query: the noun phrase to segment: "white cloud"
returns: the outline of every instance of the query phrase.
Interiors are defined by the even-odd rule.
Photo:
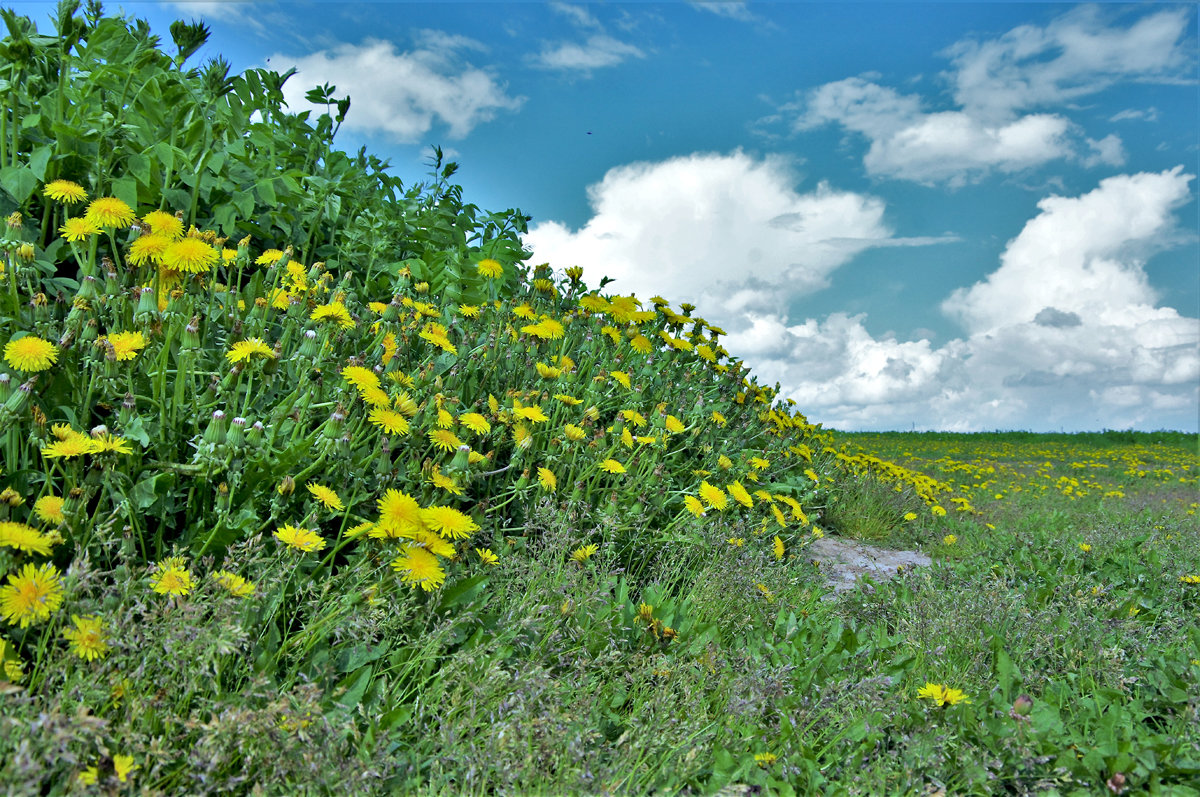
[[[1096,6],[1083,6],[1062,15],[1044,27],[1028,25],[1018,27],[993,40],[959,42],[946,51],[954,67],[951,77],[956,101],[970,114],[984,118],[1007,118],[1017,111],[1060,104],[1098,92],[1119,81],[1174,79],[1189,60],[1184,41],[1191,12],[1182,7],[1146,14],[1129,25],[1108,24],[1113,14]]]
[[[348,43],[300,57],[280,54],[271,56],[272,63],[295,66],[299,71],[284,87],[285,99],[293,110],[311,107],[303,95],[315,85],[329,83],[337,86],[337,96],[351,95],[352,105],[345,122],[346,128],[383,132],[402,142],[416,142],[438,123],[446,125],[449,138],[464,138],[475,126],[493,119],[498,111],[512,111],[520,108],[524,98],[508,96],[506,88],[490,70],[469,66],[458,57],[461,50],[482,50],[484,46],[465,37],[424,30],[415,49],[399,53],[392,42],[369,39],[358,45]]]
[[[1158,120],[1158,113],[1157,108],[1153,106],[1147,109],[1126,109],[1121,111],[1109,118],[1110,122],[1139,120],[1138,121],[1154,122]]]
[[[246,12],[251,5],[251,0],[177,0],[173,2],[167,2],[166,5],[170,6],[202,18],[231,20],[248,18]]]
[[[832,272],[860,252],[878,246],[929,243],[894,238],[884,219],[884,202],[874,197],[838,190],[823,182],[804,194],[797,191],[789,160],[774,155],[758,160],[739,150],[729,154],[694,154],[657,162],[635,163],[610,170],[600,182],[588,188],[593,217],[576,231],[554,221],[536,224],[526,239],[537,261],[549,261],[557,267],[580,265],[596,278],[607,275],[616,279],[611,290],[647,297],[656,294],[696,304],[709,319],[732,330],[751,326],[755,317],[782,313],[790,298],[824,288]]]
[[[1086,137],[1081,128],[1064,114],[1070,101],[1123,81],[1173,81],[1185,77],[1190,58],[1183,43],[1189,17],[1187,9],[1174,9],[1147,14],[1127,26],[1106,25],[1105,14],[1095,7],[1084,7],[1065,14],[1044,27],[1021,26],[993,40],[960,42],[945,52],[955,68],[943,76],[953,85],[954,109],[929,109],[921,97],[878,84],[869,76],[853,77],[821,85],[781,108],[784,115],[793,115],[795,130],[807,130],[830,123],[864,136],[870,143],[862,163],[871,175],[957,187],[994,173],[1013,174],[1059,159],[1074,159],[1086,167],[1123,165],[1126,156],[1120,137],[1111,134],[1097,140]],[[1128,112],[1114,119],[1151,118],[1150,112]]]
[[[597,34],[588,37],[585,42],[561,42],[555,45],[548,46],[531,58],[531,63],[537,66],[550,69],[575,70],[586,72],[598,68],[615,66],[631,58],[644,58],[645,54],[637,47],[604,34]]]
[[[722,2],[718,0],[689,0],[690,4],[695,8],[704,10],[714,14],[742,21],[754,21],[758,18],[750,11],[746,2]]]

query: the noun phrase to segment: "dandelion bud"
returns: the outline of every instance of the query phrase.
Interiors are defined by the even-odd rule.
[[[428,282],[418,282],[413,287],[415,292],[421,294],[425,294],[429,292],[430,287]]]
[[[33,261],[35,254],[35,250],[32,244],[26,242],[21,244],[17,248],[17,258],[22,261],[27,263]]]
[[[12,391],[11,384],[11,376],[7,373],[0,373],[0,401],[6,401]]]
[[[108,430],[107,425],[101,424],[92,428],[89,433],[93,439],[98,439],[108,434]]]
[[[256,421],[250,425],[246,433],[246,438],[248,443],[253,446],[261,445],[263,438],[264,426],[260,421]]]
[[[312,329],[304,331],[304,340],[302,341],[299,353],[301,357],[312,359],[316,359],[319,352],[319,344],[317,340],[317,333]]]
[[[23,411],[25,407],[28,404],[38,377],[34,376],[10,393],[6,399],[4,406],[5,409],[14,414]]]
[[[189,323],[185,326],[182,341],[182,349],[195,349],[200,348],[199,328],[200,320],[200,316],[193,316]]]
[[[243,445],[245,441],[245,436],[244,431],[247,422],[245,418],[239,416],[233,418],[227,437],[227,441],[230,445],[239,447]]]
[[[144,287],[140,289],[140,294],[137,306],[134,314],[135,322],[139,324],[149,324],[158,317],[158,307],[153,288],[149,287]]]
[[[1024,717],[1031,713],[1033,705],[1033,701],[1030,696],[1023,694],[1015,699],[1012,709],[1013,714]]]
[[[226,414],[220,410],[215,410],[212,414],[210,422],[204,433],[204,441],[214,445],[219,445],[225,443],[227,438],[225,418]]]
[[[285,496],[291,495],[295,489],[295,481],[293,477],[289,475],[285,475],[276,489],[279,494]]]
[[[9,230],[20,230],[23,226],[23,218],[21,212],[13,212],[6,218],[6,224]]]
[[[464,472],[468,469],[470,449],[469,445],[464,444],[459,446],[455,455],[447,470],[450,472]]]

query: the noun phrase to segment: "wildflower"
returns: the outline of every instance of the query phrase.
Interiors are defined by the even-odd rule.
[[[549,420],[540,406],[535,405],[528,407],[514,408],[513,414],[517,417],[536,422],[545,422]]]
[[[52,495],[45,495],[36,500],[33,507],[34,514],[45,523],[59,524],[65,520],[64,508],[65,502],[64,498]]]
[[[595,544],[589,544],[577,548],[571,553],[570,557],[571,561],[581,565],[598,551],[598,546]]]
[[[342,302],[335,301],[329,304],[317,306],[310,315],[311,320],[318,322],[331,321],[337,324],[341,329],[351,329],[355,327],[355,323],[348,310]]]
[[[552,396],[557,400],[566,405],[571,406],[577,406],[583,402],[579,399],[567,394],[560,394],[562,393]]]
[[[727,489],[730,495],[739,503],[748,508],[753,508],[753,499],[743,485],[739,481],[735,481],[728,485]]]
[[[629,375],[622,371],[611,371],[610,374],[619,384],[626,389],[631,389],[631,383]]]
[[[699,488],[700,498],[706,505],[719,511],[724,511],[728,503],[728,499],[724,491],[720,488],[703,480]]]
[[[78,783],[83,786],[91,786],[97,783],[99,775],[97,766],[91,765],[80,771],[77,777]]]
[[[438,449],[449,452],[457,450],[459,446],[463,445],[462,441],[450,431],[445,429],[435,429],[428,433],[429,441]]]
[[[435,486],[457,496],[463,495],[463,488],[452,478],[442,473],[439,466],[434,466],[430,473],[430,477],[429,481]]]
[[[100,618],[94,615],[83,617],[72,615],[71,620],[75,627],[63,629],[62,634],[69,642],[72,652],[81,658],[90,661],[103,657],[107,654],[109,647],[107,643]]]
[[[420,333],[419,337],[442,349],[444,351],[453,355],[457,355],[457,349],[449,340],[446,334],[437,331],[433,329],[428,328]]]
[[[927,682],[924,687],[920,687],[917,694],[918,698],[928,698],[939,706],[955,705],[961,702],[970,703],[970,701],[961,690],[930,682]]]
[[[1079,543],[1078,546],[1080,551],[1086,553],[1092,551],[1092,545],[1085,543]]]
[[[456,550],[454,545],[436,534],[426,530],[422,530],[415,533],[411,538],[412,542],[428,551],[436,556],[444,558],[455,558]]]
[[[59,230],[60,234],[70,242],[80,242],[99,232],[100,228],[95,225],[92,221],[82,217],[74,217],[66,220]]]
[[[626,472],[625,467],[617,460],[609,458],[602,462],[599,467],[606,472],[612,474],[622,474]]]
[[[722,454],[718,458],[718,467],[723,470],[728,470],[732,468],[733,462],[726,455]]]
[[[102,197],[94,200],[89,204],[85,212],[85,218],[96,226],[102,228],[125,228],[131,226],[135,218],[135,214],[131,207],[121,200],[114,197]]]
[[[316,500],[327,508],[333,511],[341,511],[345,508],[340,498],[334,490],[326,486],[313,482],[309,482],[305,485],[309,492]]]
[[[727,542],[731,545],[735,547],[743,547],[745,542],[744,538],[738,538],[736,537],[727,539]]]
[[[557,367],[549,366],[542,362],[538,362],[535,367],[541,377],[545,379],[556,379],[562,375],[562,369]]]
[[[471,517],[451,507],[441,506],[435,506],[420,510],[420,516],[425,526],[436,532],[443,537],[456,540],[468,537],[480,528]]]
[[[773,553],[776,560],[780,561],[783,559],[785,551],[784,543],[780,537],[776,535],[773,540]]]
[[[372,408],[368,418],[369,422],[380,428],[388,434],[395,435],[406,434],[410,429],[410,425],[407,419],[401,413],[377,406]]]
[[[126,783],[129,775],[132,771],[140,768],[140,766],[135,764],[133,756],[121,754],[113,755],[113,760],[114,768],[121,783]]]
[[[460,305],[458,307],[459,314],[466,318],[473,319],[478,317],[481,309],[477,306],[469,305]]]
[[[494,279],[500,277],[503,272],[503,267],[499,262],[493,259],[488,258],[480,261],[477,265],[477,273],[487,279]]]
[[[61,458],[68,459],[86,454],[94,454],[99,450],[96,442],[82,435],[77,435],[62,440],[58,440],[41,447],[40,452],[47,459]]]
[[[495,566],[498,562],[498,556],[488,548],[476,548],[475,551],[484,565]]]
[[[378,375],[370,369],[360,366],[347,366],[341,370],[342,379],[360,390],[369,387],[380,387],[380,380]]]
[[[393,489],[388,489],[383,497],[377,499],[377,506],[380,516],[377,526],[383,534],[392,537],[402,537],[409,536],[425,527],[419,505],[415,499],[403,492]]]
[[[8,573],[8,584],[0,588],[0,613],[8,622],[17,624],[22,628],[49,618],[50,614],[58,608],[62,600],[62,586],[59,572],[50,562],[38,566],[28,563],[18,573]]]
[[[144,216],[142,220],[143,224],[150,229],[151,233],[155,235],[163,235],[169,238],[180,238],[183,234],[183,222],[173,214],[162,210],[154,210]]]
[[[261,254],[255,261],[255,265],[270,265],[279,261],[283,256],[283,252],[277,249],[268,249]]]
[[[768,751],[763,753],[758,753],[754,755],[755,762],[761,767],[766,768],[776,763],[778,757]]]
[[[471,431],[477,434],[485,434],[489,433],[491,429],[490,425],[483,415],[473,412],[463,414],[458,420],[461,424]]]
[[[572,424],[566,424],[564,427],[564,432],[567,438],[572,441],[577,442],[583,439],[586,435],[585,431],[579,426]]]
[[[667,415],[665,422],[665,427],[668,433],[675,434],[683,432],[686,427],[680,420],[673,415]]]
[[[381,356],[381,361],[383,365],[387,365],[393,358],[398,350],[398,343],[394,332],[387,332],[381,344],[383,348],[383,352]]]
[[[1192,585],[1200,584],[1200,575],[1192,574],[1187,574],[1189,575],[1180,576],[1179,581],[1186,584],[1194,584]]]
[[[421,547],[415,545],[406,548],[405,553],[392,561],[391,566],[401,577],[405,583],[420,587],[425,591],[431,591],[442,585],[445,579],[445,573],[435,555]]]
[[[188,595],[193,587],[192,575],[186,567],[182,557],[172,556],[157,563],[158,572],[151,578],[151,587],[156,593],[176,596]]]
[[[903,517],[904,520],[910,522],[916,520],[918,516],[915,512],[910,512],[906,513]]]
[[[303,527],[296,527],[289,524],[285,524],[277,529],[272,535],[290,548],[302,552],[313,552],[322,550],[326,545],[326,541],[314,531]]]
[[[537,471],[538,481],[542,488],[549,492],[555,492],[557,488],[557,479],[554,473],[549,469],[545,467],[539,467]]]
[[[704,504],[699,499],[694,496],[689,495],[684,497],[685,509],[698,518],[703,516],[705,512]]]
[[[0,548],[7,547],[33,554],[49,555],[51,546],[50,539],[37,530],[23,523],[8,521],[0,521]]]
[[[953,534],[948,534],[943,539],[943,544],[950,546],[956,544],[957,540],[957,536]]]
[[[133,453],[131,446],[125,438],[117,436],[104,432],[92,440],[93,450],[91,453],[112,453],[129,454]]]
[[[254,337],[234,343],[226,354],[226,358],[233,363],[241,362],[249,359],[254,356],[275,359],[275,352],[260,338]]]
[[[78,184],[68,180],[56,179],[44,185],[42,194],[53,201],[69,204],[73,204],[83,201],[87,196],[86,191]]]
[[[225,570],[220,570],[213,573],[214,580],[234,596],[240,598],[245,598],[251,596],[254,592],[256,588],[254,584],[241,576]]]
[[[138,331],[128,332],[121,332],[111,333],[105,337],[113,348],[117,361],[127,361],[135,359],[140,351],[148,344],[142,332]]]
[[[8,365],[16,370],[24,372],[38,372],[46,370],[58,360],[58,349],[53,343],[33,335],[26,335],[18,339],[12,339],[4,347],[4,358]]]

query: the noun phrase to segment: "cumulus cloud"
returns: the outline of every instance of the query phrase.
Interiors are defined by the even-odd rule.
[[[758,315],[782,313],[790,298],[825,288],[830,274],[860,252],[872,247],[918,243],[895,238],[884,219],[885,204],[878,198],[837,189],[824,182],[801,194],[788,160],[774,155],[757,160],[739,149],[729,154],[694,154],[657,162],[634,163],[613,169],[588,190],[593,216],[581,229],[573,230],[557,222],[537,223],[526,238],[536,257],[558,266],[581,265],[591,273],[616,278],[613,290],[648,296],[659,293],[675,301],[692,301],[712,320],[740,330]]]
[[[1064,114],[1068,102],[1122,81],[1172,81],[1184,78],[1190,57],[1183,44],[1190,12],[1183,8],[1146,14],[1128,26],[1107,23],[1108,12],[1085,6],[1056,19],[1045,27],[1021,26],[994,40],[960,42],[944,52],[954,67],[942,75],[951,86],[955,108],[933,108],[919,95],[902,93],[862,76],[831,82],[801,94],[799,100],[782,106],[782,116],[794,118],[793,129],[803,131],[834,123],[869,140],[863,164],[870,175],[957,187],[995,173],[1012,174],[1057,160],[1074,159],[1086,167],[1124,165],[1125,153],[1121,139],[1113,133],[1095,141]],[[1119,119],[1140,118],[1130,111]]]
[[[605,32],[601,23],[588,11],[587,6],[557,2],[550,5],[551,9],[566,17],[575,28],[589,32],[582,41],[565,40],[545,43],[540,52],[527,58],[527,62],[535,67],[564,71],[570,71],[588,75],[592,70],[615,66],[632,58],[645,58],[645,53],[636,46],[616,38]]]
[[[302,56],[276,54],[270,57],[273,64],[294,65],[299,72],[284,85],[285,100],[292,109],[312,108],[303,95],[316,84],[336,84],[338,96],[351,95],[352,104],[345,122],[346,128],[385,133],[400,142],[417,142],[437,124],[446,125],[449,138],[463,138],[476,126],[493,119],[498,112],[518,110],[524,98],[509,96],[505,87],[491,70],[468,65],[461,56],[466,51],[485,51],[487,47],[466,37],[424,30],[416,47],[400,53],[392,42],[368,39],[357,45],[348,43]]]

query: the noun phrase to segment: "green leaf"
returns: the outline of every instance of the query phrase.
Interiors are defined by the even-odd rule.
[[[53,149],[48,145],[44,145],[34,150],[29,160],[29,166],[32,172],[38,181],[44,181],[46,169],[52,155]]]
[[[336,701],[340,704],[347,707],[353,707],[360,702],[370,683],[374,668],[368,665],[347,676],[337,687],[347,689]]]
[[[114,180],[112,186],[112,195],[126,203],[132,208],[136,209],[138,206],[138,196],[137,183],[136,178],[126,175]]]
[[[167,493],[177,480],[175,474],[171,472],[161,472],[136,483],[130,493],[130,497],[135,507],[140,510],[145,510],[153,505],[159,498]]]
[[[151,183],[151,163],[149,157],[140,153],[133,153],[126,159],[126,169],[146,187],[150,187]]]
[[[17,164],[0,169],[0,186],[13,198],[17,205],[23,205],[28,199],[36,187],[38,181],[36,176],[28,166],[23,164]]]
[[[459,581],[445,590],[439,605],[439,610],[443,611],[471,601],[486,587],[488,582],[487,575],[481,573],[467,579]]]
[[[268,205],[276,205],[278,201],[276,194],[273,180],[269,179],[265,179],[260,181],[256,184],[255,188],[261,200]]]

